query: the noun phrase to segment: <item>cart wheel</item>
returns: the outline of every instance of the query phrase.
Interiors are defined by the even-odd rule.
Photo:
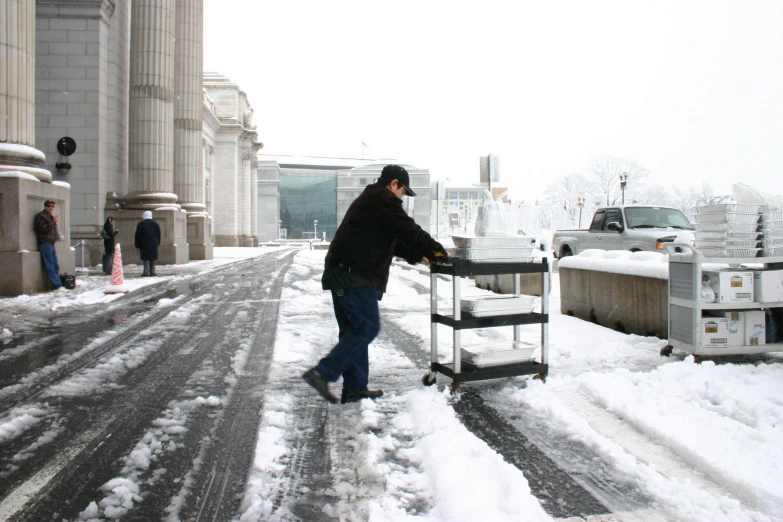
[[[669,345],[667,345],[660,350],[660,355],[668,357],[672,354],[673,350],[673,346]]]
[[[696,364],[700,364],[703,360],[702,356],[698,355],[694,355],[693,357]]]
[[[454,380],[450,385],[450,393],[454,394],[454,392],[455,394],[460,386],[460,381],[458,381]]]
[[[428,372],[423,376],[422,380],[422,384],[425,386],[431,386],[435,384],[436,382],[436,376],[434,372]]]
[[[546,381],[547,374],[545,373],[541,373],[533,376],[533,379],[536,380],[541,380],[544,384]]]

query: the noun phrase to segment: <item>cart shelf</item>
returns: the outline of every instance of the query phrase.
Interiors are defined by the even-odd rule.
[[[440,373],[453,379],[452,389],[456,389],[460,382],[473,381],[534,374],[543,379],[548,374],[548,331],[549,267],[548,260],[544,257],[540,262],[480,263],[451,258],[448,264],[430,264],[431,339],[431,370],[422,378],[425,385],[432,385],[435,381],[436,373]],[[460,292],[461,278],[478,275],[514,274],[514,293],[519,294],[521,289],[519,274],[542,273],[540,312],[509,314],[476,317],[468,312],[462,312],[460,305]],[[487,328],[509,326],[514,327],[514,344],[521,339],[521,324],[541,324],[540,360],[517,361],[508,363],[477,366],[462,360],[460,331],[466,329]],[[451,315],[439,314],[437,308],[437,284],[438,274],[452,276],[453,290],[453,307]],[[438,359],[437,327],[439,323],[453,328],[453,360],[449,363],[441,363]]]
[[[669,345],[661,350],[661,355],[669,355],[676,348],[697,356],[709,356],[732,355],[775,352],[783,351],[783,343],[775,343],[756,345],[706,346],[701,343],[701,323],[703,311],[728,310],[738,311],[767,309],[783,307],[783,302],[745,302],[723,303],[706,302],[701,299],[701,289],[703,265],[707,263],[727,264],[732,267],[761,264],[767,268],[774,264],[783,263],[783,256],[737,258],[727,257],[705,257],[700,249],[685,243],[667,243],[666,247],[669,254],[668,303],[669,312],[668,327]],[[747,268],[751,270],[758,268]]]

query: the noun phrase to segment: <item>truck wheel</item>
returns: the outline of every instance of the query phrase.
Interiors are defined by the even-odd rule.
[[[572,256],[574,254],[573,253],[570,247],[566,245],[564,245],[561,249],[560,256],[559,256],[561,259],[568,256]]]

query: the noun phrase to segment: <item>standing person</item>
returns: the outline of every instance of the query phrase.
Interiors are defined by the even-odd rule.
[[[142,277],[155,276],[155,262],[158,256],[158,247],[160,243],[161,234],[159,225],[153,219],[152,211],[145,211],[143,214],[143,220],[137,224],[135,235],[135,245],[140,251],[141,258],[143,262],[143,270]]]
[[[402,206],[402,195],[415,196],[415,192],[411,190],[408,172],[400,165],[386,165],[377,183],[367,186],[363,192],[350,206],[330,245],[326,256],[322,284],[323,289],[331,291],[335,316],[339,327],[338,343],[318,364],[303,375],[303,379],[328,401],[335,403],[339,401],[329,390],[328,383],[343,378],[342,403],[356,402],[364,398],[374,399],[383,395],[382,390],[368,390],[369,365],[368,347],[380,330],[380,319],[378,303],[386,289],[392,256],[402,257],[411,264],[433,260],[445,260],[446,250],[407,215]]]
[[[59,290],[62,286],[59,274],[59,264],[55,248],[55,244],[59,239],[57,224],[59,220],[59,216],[54,216],[55,201],[47,199],[44,205],[44,209],[37,214],[34,219],[34,230],[45,271],[50,280],[54,290]]]
[[[115,237],[120,231],[114,229],[114,217],[107,217],[103,228],[101,232],[101,236],[104,240],[104,248],[105,252],[103,260],[103,270],[106,275],[111,275],[112,271],[113,259],[115,248]]]

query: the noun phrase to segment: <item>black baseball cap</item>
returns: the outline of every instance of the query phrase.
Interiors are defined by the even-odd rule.
[[[399,165],[386,165],[383,169],[379,179],[379,183],[385,186],[395,179],[397,179],[399,184],[405,188],[405,195],[412,197],[416,197],[416,193],[410,188],[410,180],[409,175],[406,169]]]

